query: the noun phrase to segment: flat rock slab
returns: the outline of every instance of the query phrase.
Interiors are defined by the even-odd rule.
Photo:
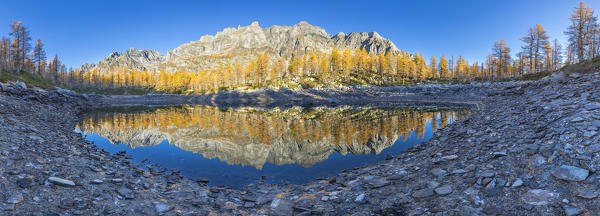
[[[378,188],[386,186],[390,184],[390,182],[384,179],[380,178],[375,178],[368,181],[366,182],[374,188]]]
[[[275,198],[271,203],[270,205],[271,211],[270,210],[271,215],[285,216],[289,215],[293,215],[293,207],[294,205],[292,201],[285,199]]]
[[[155,201],[156,202],[153,202],[155,209],[158,213],[162,214],[166,212],[171,211],[174,207],[171,205],[167,203]]]
[[[117,191],[119,194],[127,199],[133,199],[134,197],[134,192],[130,189],[126,188],[122,188]]]
[[[507,153],[505,152],[493,152],[492,154],[492,158],[495,158],[507,156]]]
[[[8,86],[2,83],[0,83],[0,90],[5,92],[8,91]]]
[[[593,110],[600,109],[600,104],[598,103],[591,103],[584,105],[584,108],[587,110]]]
[[[454,160],[458,158],[458,156],[456,155],[450,155],[446,156],[443,156],[442,159],[447,160]]]
[[[558,194],[546,190],[538,189],[532,189],[534,190],[530,190],[523,195],[522,198],[525,203],[532,205],[546,205],[558,198]]]
[[[497,174],[494,171],[490,170],[484,170],[486,171],[482,171],[479,175],[480,177],[489,178],[493,177]]]
[[[358,195],[355,199],[354,201],[358,203],[364,203],[365,201],[366,196],[363,192],[363,194]]]
[[[73,181],[56,177],[49,177],[48,180],[51,183],[62,186],[71,187],[75,186],[75,183]]]
[[[430,188],[426,188],[424,189],[418,190],[413,193],[412,196],[416,198],[424,198],[429,197],[435,195],[434,190]]]
[[[590,139],[597,135],[597,132],[595,131],[588,131],[584,132],[583,136],[586,138]]]
[[[574,118],[569,122],[574,123],[579,123],[584,121],[584,119],[580,117],[576,117]]]
[[[436,194],[443,195],[441,196],[447,195],[453,192],[453,190],[451,186],[447,185],[439,187],[434,190]]]
[[[9,195],[7,199],[6,198],[6,203],[11,204],[16,204],[21,203],[24,199],[22,193],[21,193],[17,191],[12,191],[14,192],[9,193]]]
[[[594,199],[598,197],[599,196],[598,192],[593,191],[589,190],[585,190],[587,191],[583,191],[577,194],[577,196],[585,199]]]
[[[525,183],[519,178],[515,180],[511,186],[514,187],[519,187],[523,185]]]
[[[564,208],[565,215],[570,216],[574,216],[579,215],[583,213],[579,208],[572,206],[567,206],[562,208]]]
[[[579,167],[564,165],[563,165],[553,170],[552,175],[557,178],[568,181],[581,181],[585,180],[588,176],[589,175],[589,171],[585,169]]]

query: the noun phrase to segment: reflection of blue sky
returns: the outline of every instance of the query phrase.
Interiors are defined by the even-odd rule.
[[[92,142],[97,146],[111,153],[115,153],[121,151],[125,151],[132,156],[132,160],[137,163],[141,163],[142,160],[146,159],[153,164],[158,164],[162,167],[167,168],[176,168],[180,170],[181,174],[189,178],[194,179],[201,177],[208,177],[210,180],[210,184],[219,185],[230,185],[236,187],[258,182],[262,176],[267,176],[265,183],[282,183],[287,182],[301,184],[314,180],[319,177],[326,177],[333,176],[346,168],[346,170],[362,166],[384,160],[387,155],[397,155],[412,146],[429,139],[433,134],[429,119],[426,124],[425,138],[421,139],[413,132],[405,142],[401,136],[392,146],[385,149],[379,154],[357,155],[352,154],[342,155],[338,153],[331,154],[327,160],[318,163],[306,169],[298,164],[278,165],[266,162],[261,171],[252,166],[230,165],[217,159],[204,158],[201,154],[185,151],[171,144],[166,140],[159,145],[146,147],[140,147],[133,149],[122,143],[115,145],[108,140],[96,134],[87,134],[86,139]]]

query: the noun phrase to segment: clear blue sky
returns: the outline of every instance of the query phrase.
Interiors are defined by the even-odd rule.
[[[481,60],[488,54],[494,41],[503,38],[507,41],[514,55],[521,45],[519,38],[525,34],[527,29],[537,23],[543,24],[552,39],[557,38],[565,44],[566,39],[563,33],[568,25],[568,16],[579,1],[572,0],[454,0],[424,1],[420,0],[400,1],[257,1],[124,1],[43,1],[20,0],[16,1],[2,1],[0,9],[0,35],[7,36],[11,20],[21,20],[30,28],[34,40],[40,38],[45,42],[48,56],[58,54],[67,66],[79,67],[83,62],[97,62],[113,51],[120,52],[132,47],[140,49],[154,49],[164,54],[178,45],[199,39],[203,35],[214,34],[224,28],[248,25],[253,21],[258,21],[263,28],[273,25],[292,25],[304,20],[314,25],[322,27],[329,33],[361,31],[369,32],[376,31],[393,41],[400,50],[423,52],[426,56],[437,55],[462,55],[469,61]],[[595,10],[600,9],[600,0],[583,1]]]

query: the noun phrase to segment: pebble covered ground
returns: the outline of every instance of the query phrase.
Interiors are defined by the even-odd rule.
[[[404,91],[431,99],[449,97],[471,101],[480,100],[479,110],[470,116],[438,130],[432,139],[410,149],[402,155],[388,157],[386,161],[342,172],[333,177],[320,179],[305,185],[267,185],[258,183],[237,191],[223,186],[207,186],[208,179],[185,179],[175,170],[142,167],[130,162],[124,153],[111,155],[96,148],[73,131],[79,113],[94,103],[94,97],[75,94],[66,90],[48,91],[29,88],[17,83],[0,84],[0,215],[597,215],[600,210],[600,134],[600,73],[560,75],[532,82],[441,87],[436,91],[436,86],[418,87]],[[380,89],[367,94],[375,94],[393,90]],[[345,103],[344,96],[340,96],[339,103]]]

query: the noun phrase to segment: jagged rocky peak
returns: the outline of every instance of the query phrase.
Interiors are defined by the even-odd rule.
[[[158,70],[160,64],[164,63],[166,58],[161,54],[154,50],[139,50],[135,48],[131,48],[122,53],[113,52],[108,56],[96,64],[88,64],[86,63],[81,66],[81,70],[91,70],[95,69],[101,72],[117,69],[125,69],[148,70]]]
[[[292,26],[280,26],[276,25],[263,29],[258,22],[254,22],[248,26],[233,28],[227,28],[215,35],[206,35],[195,41],[182,45],[167,53],[167,65],[175,65],[179,68],[185,68],[193,70],[213,69],[222,64],[232,64],[236,61],[243,63],[248,62],[261,53],[266,52],[273,58],[283,57],[287,58],[294,54],[312,51],[328,52],[333,48],[343,49],[347,48],[351,49],[364,48],[369,52],[377,54],[391,52],[395,53],[400,52],[391,41],[382,37],[377,33],[354,32],[347,35],[341,32],[332,37],[322,28],[312,25],[304,20]]]
[[[393,43],[388,39],[381,37],[378,33],[354,32],[348,34],[341,32],[333,36],[327,33],[323,28],[312,25],[304,20],[292,26],[283,26],[275,25],[264,29],[256,21],[247,26],[239,26],[235,28],[226,28],[222,31],[215,34],[202,36],[199,40],[184,44],[168,52],[166,57],[153,50],[138,50],[133,48],[121,53],[112,53],[106,58],[95,65],[86,65],[81,68],[95,68],[101,70],[108,70],[116,68],[134,68],[140,70],[152,70],[165,69],[169,71],[183,70],[192,71],[199,71],[209,69],[214,69],[221,65],[239,63],[245,64],[256,58],[258,54],[267,52],[272,59],[279,58],[288,58],[293,55],[310,51],[328,52],[335,47],[341,50],[348,48],[352,50],[359,48],[363,48],[368,52],[377,54],[381,53],[385,54],[389,52],[398,53],[399,51]]]
[[[389,52],[398,53],[399,51],[392,41],[381,36],[376,32],[372,32],[368,33],[364,32],[353,32],[347,35],[342,32],[334,36],[333,39],[337,47],[341,47],[364,48],[368,52],[377,54],[381,53],[385,54]]]

